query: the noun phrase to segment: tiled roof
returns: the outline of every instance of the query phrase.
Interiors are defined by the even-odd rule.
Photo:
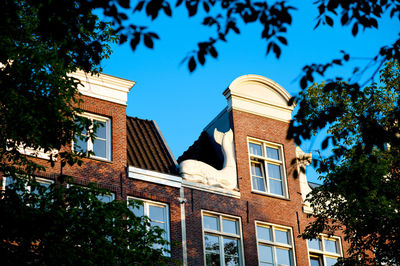
[[[155,121],[149,120],[145,120],[134,117],[127,117],[127,149],[128,165],[144,169],[151,170],[167,174],[177,174],[176,162]]]

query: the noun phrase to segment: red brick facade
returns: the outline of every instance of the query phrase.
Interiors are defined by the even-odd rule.
[[[90,182],[96,182],[101,187],[106,188],[113,192],[117,200],[126,200],[128,196],[167,204],[169,212],[169,233],[172,244],[171,252],[172,258],[180,260],[185,264],[187,259],[187,265],[205,265],[204,242],[202,219],[202,211],[208,211],[238,217],[241,224],[242,261],[244,265],[258,265],[259,259],[257,254],[256,221],[290,228],[293,236],[294,265],[310,265],[307,242],[297,237],[307,225],[308,220],[302,208],[302,200],[299,179],[294,177],[295,166],[291,163],[296,157],[295,143],[291,140],[285,139],[289,124],[278,120],[234,109],[228,110],[230,123],[234,133],[234,141],[236,157],[239,197],[233,197],[190,187],[185,187],[184,182],[177,186],[170,186],[168,182],[163,184],[152,181],[140,180],[129,175],[128,171],[127,150],[127,130],[126,105],[82,95],[84,102],[81,106],[85,112],[109,118],[111,122],[111,161],[90,159],[84,159],[83,167],[64,167],[63,173],[74,177],[76,182],[84,185]],[[252,192],[251,177],[248,147],[248,137],[282,145],[288,194],[286,198]],[[61,172],[58,164],[54,167],[49,169],[43,176],[52,179]],[[348,247],[341,236],[341,244],[344,252]],[[181,217],[181,210],[184,206],[185,217]],[[169,175],[165,178],[179,178]],[[183,189],[184,198],[180,197]],[[154,173],[155,179],[160,178]]]

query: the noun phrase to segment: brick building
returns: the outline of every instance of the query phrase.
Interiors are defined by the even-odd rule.
[[[82,167],[65,167],[64,173],[73,176],[77,183],[84,185],[90,182],[97,182],[100,187],[110,190],[112,195],[104,200],[124,200],[132,198],[143,201],[143,208],[137,211],[139,215],[148,215],[152,221],[166,231],[165,237],[171,242],[171,256],[182,261],[186,265],[332,265],[337,257],[343,256],[347,246],[342,237],[328,237],[322,234],[319,239],[308,242],[297,237],[308,223],[306,215],[312,210],[304,201],[306,195],[311,189],[303,173],[296,178],[294,173],[299,167],[291,162],[298,157],[306,156],[292,141],[285,138],[293,108],[286,105],[291,96],[278,84],[264,77],[253,75],[242,76],[233,81],[223,93],[227,100],[227,106],[205,128],[193,145],[176,161],[155,122],[126,116],[127,95],[134,82],[102,74],[98,77],[86,76],[83,72],[74,74],[84,83],[80,88],[84,102],[82,106],[85,116],[104,125],[99,130],[96,140],[74,144],[93,151],[96,155],[86,160]],[[60,169],[55,166],[38,178],[41,183],[53,182]],[[37,154],[39,160],[46,160],[46,154]],[[7,186],[7,178],[3,178],[3,187]]]

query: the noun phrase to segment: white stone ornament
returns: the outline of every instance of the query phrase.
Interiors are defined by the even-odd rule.
[[[237,188],[237,181],[236,164],[234,150],[233,132],[231,129],[225,133],[219,132],[216,128],[214,131],[214,138],[217,143],[221,146],[224,158],[224,162],[223,167],[220,171],[211,166],[203,162],[195,160],[187,160],[183,161],[180,165],[180,171],[183,178],[189,181],[194,182],[201,183],[212,186],[219,187],[232,190]]]

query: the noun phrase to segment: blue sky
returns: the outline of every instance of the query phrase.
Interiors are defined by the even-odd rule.
[[[180,64],[185,55],[196,47],[197,42],[205,40],[215,32],[201,25],[201,16],[188,19],[186,9],[173,10],[174,15],[172,19],[162,15],[154,22],[150,22],[140,14],[133,17],[135,23],[147,25],[160,36],[153,50],[146,48],[142,45],[133,53],[128,45],[115,45],[110,59],[103,62],[103,73],[137,81],[129,95],[128,100],[127,115],[156,121],[160,128],[176,159],[197,139],[203,129],[226,105],[226,101],[222,93],[233,80],[241,75],[250,74],[262,75],[277,82],[292,95],[296,95],[300,90],[298,77],[303,66],[310,63],[323,63],[340,56],[340,50],[345,50],[358,59],[352,63],[364,65],[369,61],[363,58],[373,57],[382,45],[393,42],[398,35],[400,24],[385,17],[377,30],[366,30],[354,38],[351,34],[351,28],[321,26],[313,31],[316,21],[317,11],[315,7],[302,1],[291,1],[298,9],[293,16],[293,23],[286,36],[289,43],[283,50],[281,57],[278,61],[272,54],[266,56],[266,41],[261,39],[261,27],[253,25],[241,27],[241,35],[228,35],[228,43],[222,43],[217,46],[219,55],[217,59],[209,58],[204,67],[200,67],[193,73],[189,73],[186,65]],[[321,137],[317,137],[315,141],[305,142],[301,146],[305,152],[313,151],[315,157]],[[346,67],[332,70],[329,74],[350,76],[352,68]],[[307,169],[307,175],[310,181],[317,182],[317,174],[311,169]]]

